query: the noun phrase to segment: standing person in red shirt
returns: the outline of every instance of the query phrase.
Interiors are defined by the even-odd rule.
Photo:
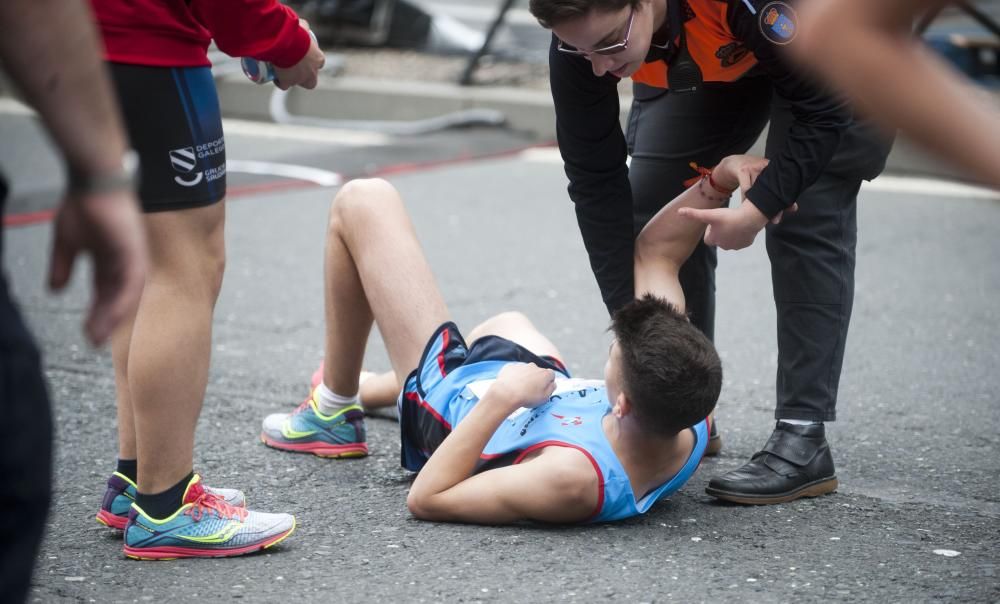
[[[144,559],[236,555],[268,547],[290,535],[296,523],[291,515],[247,512],[241,491],[205,488],[193,470],[194,434],[208,380],[213,312],[225,266],[224,227],[226,180],[225,148],[218,99],[206,51],[211,41],[231,56],[249,56],[274,63],[279,87],[314,87],[325,57],[295,13],[275,0],[92,0],[131,142],[142,159],[140,192],[149,244],[150,268],[136,315],[116,333],[113,343],[119,430],[119,462],[107,488],[97,519],[104,524],[125,530],[125,554]]]

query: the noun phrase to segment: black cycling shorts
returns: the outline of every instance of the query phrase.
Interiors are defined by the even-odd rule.
[[[138,152],[141,162],[139,194],[145,212],[154,212],[185,209],[210,205],[224,199],[226,191],[226,172],[225,149],[218,98],[210,67],[154,67],[109,63],[132,147]]]

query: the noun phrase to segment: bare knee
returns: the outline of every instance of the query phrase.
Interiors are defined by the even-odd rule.
[[[394,205],[401,205],[398,192],[392,185],[383,179],[377,178],[355,179],[344,184],[338,192],[333,201],[330,213],[330,220],[329,229],[333,231],[366,221]]]
[[[154,261],[151,271],[154,275],[161,275],[177,283],[183,283],[185,290],[202,300],[214,304],[221,291],[226,263],[225,243],[222,234],[217,233],[191,247],[191,253],[183,257],[163,259],[159,262]]]
[[[224,206],[221,202],[214,205],[181,212],[162,212],[146,216],[147,239],[150,252],[149,280],[171,283],[194,297],[214,303],[221,290],[226,263]]]

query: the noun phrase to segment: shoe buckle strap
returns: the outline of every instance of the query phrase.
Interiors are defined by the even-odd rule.
[[[768,453],[796,466],[803,467],[809,464],[822,448],[799,435],[783,430],[775,430],[763,448],[758,454]]]

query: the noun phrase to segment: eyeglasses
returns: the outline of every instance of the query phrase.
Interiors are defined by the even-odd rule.
[[[635,8],[633,5],[625,30],[624,39],[620,42],[614,44],[591,50],[581,50],[565,44],[560,40],[557,44],[557,51],[580,56],[588,56],[593,54],[606,55],[613,55],[622,52],[628,48],[629,40],[636,12]]]

